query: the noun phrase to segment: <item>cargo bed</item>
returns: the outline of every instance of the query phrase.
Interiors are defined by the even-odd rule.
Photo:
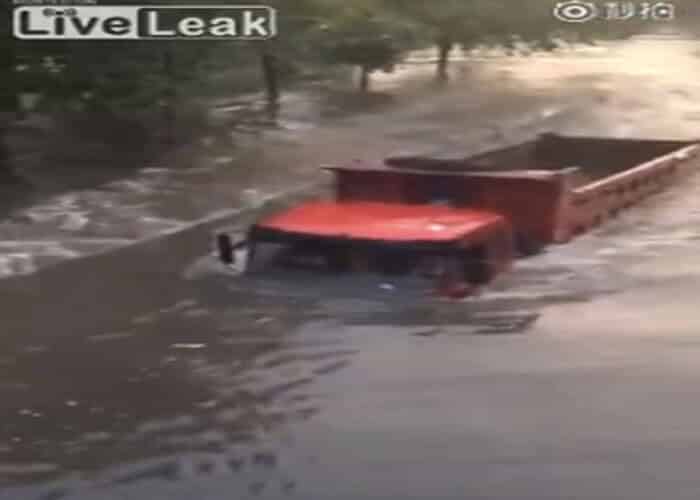
[[[346,179],[340,183],[351,198],[376,196],[370,191],[381,189],[383,199],[393,197],[420,203],[434,196],[449,198],[453,204],[487,209],[506,215],[520,234],[543,244],[568,241],[571,237],[595,226],[647,196],[664,188],[696,162],[691,161],[697,152],[696,141],[635,139],[566,136],[554,134],[543,134],[533,140],[463,158],[391,157],[376,165],[362,164],[331,167]],[[376,177],[372,182],[367,175]]]
[[[385,160],[385,166],[405,171],[410,170],[461,173],[472,173],[542,171],[555,172],[574,167],[580,169],[575,182],[577,187],[624,171],[694,144],[693,141],[606,138],[565,136],[553,134],[542,134],[538,138],[511,146],[461,158],[437,158],[416,156],[392,157]]]

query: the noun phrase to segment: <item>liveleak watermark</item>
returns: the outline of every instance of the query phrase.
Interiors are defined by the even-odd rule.
[[[574,0],[568,0],[556,4],[554,8],[554,15],[558,20],[569,23],[582,23],[595,20],[620,21],[634,20],[655,21],[671,21],[675,19],[675,5],[671,2],[664,1],[656,2],[636,2],[628,1],[606,2],[594,2]]]
[[[13,33],[16,38],[24,40],[261,40],[273,38],[277,33],[276,9],[261,5],[208,5],[204,6],[182,5],[137,5],[125,6],[103,5],[44,5],[16,5],[13,12]]]

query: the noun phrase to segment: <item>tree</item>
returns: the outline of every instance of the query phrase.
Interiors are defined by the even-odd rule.
[[[436,78],[440,81],[448,81],[448,64],[450,56],[456,44],[466,41],[468,37],[480,29],[476,18],[479,14],[475,0],[441,0],[439,7],[433,3],[410,0],[387,0],[387,5],[396,12],[396,14],[411,23],[416,31],[420,33],[421,38],[427,42],[434,44],[438,50],[438,59],[436,69]]]
[[[617,38],[639,30],[639,23],[623,23],[613,26],[608,22],[598,20],[584,23],[565,23],[558,20],[553,14],[555,2],[539,0],[441,0],[438,8],[436,4],[411,0],[386,0],[387,5],[400,17],[413,25],[415,30],[421,32],[424,40],[432,42],[438,49],[438,58],[436,66],[436,79],[442,82],[448,80],[448,69],[450,56],[455,46],[459,44],[466,50],[479,46],[501,47],[512,50],[518,45],[524,45],[533,50],[553,50],[557,48],[556,40],[561,38],[589,42],[598,37]]]
[[[377,36],[345,37],[332,45],[328,53],[333,59],[341,63],[358,66],[360,70],[359,86],[361,91],[365,92],[369,90],[369,81],[371,72],[384,68],[388,68],[396,62],[399,52],[394,46],[391,39],[387,34]]]
[[[274,39],[252,42],[247,46],[257,53],[259,65],[261,71],[263,87],[269,109],[273,114],[277,111],[283,81],[287,75],[296,71],[296,64],[301,60],[307,60],[309,56],[308,46],[316,40],[315,36],[324,22],[323,15],[326,0],[296,0],[292,8],[287,0],[270,0],[264,4],[276,9],[277,15],[278,34]]]
[[[164,49],[163,56],[163,76],[165,80],[163,95],[161,103],[165,125],[165,133],[164,138],[166,143],[174,143],[176,134],[175,129],[176,116],[177,86],[177,74],[175,68],[175,53],[171,44]]]
[[[260,63],[263,76],[265,92],[268,106],[271,112],[275,112],[278,105],[280,96],[279,83],[278,60],[269,42],[263,42],[260,46]]]
[[[362,92],[369,90],[371,72],[381,70],[389,71],[409,46],[411,38],[410,31],[406,25],[398,21],[386,11],[382,2],[363,1],[355,3],[338,5],[323,26],[321,42],[323,57],[330,62],[351,65],[360,69],[359,87]]]
[[[13,177],[12,173],[9,147],[7,143],[7,135],[19,109],[15,67],[16,63],[16,46],[11,34],[11,15],[9,3],[0,7],[0,83],[0,129],[0,177],[6,180]]]

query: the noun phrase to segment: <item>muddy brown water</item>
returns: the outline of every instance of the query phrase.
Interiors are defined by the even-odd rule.
[[[195,200],[221,196],[241,185],[216,170],[205,175],[212,180],[181,188],[164,181],[154,191],[170,186],[172,194],[137,193],[127,200],[138,205],[128,243],[107,252],[55,261],[31,274],[16,273],[0,282],[0,500],[295,498],[313,499],[398,498],[635,498],[697,498],[695,463],[700,455],[697,392],[699,350],[697,305],[700,233],[699,176],[694,176],[574,242],[525,261],[478,296],[459,303],[435,301],[421,283],[368,276],[336,276],[272,271],[254,280],[232,276],[208,254],[211,232],[222,226],[245,227],[253,213],[222,215],[197,224],[197,219],[219,207]],[[513,116],[508,132],[512,137],[555,125],[560,131],[622,135],[695,137],[697,123],[685,117],[700,94],[687,73],[695,59],[684,59],[683,50],[644,49],[634,45],[601,59],[500,63],[496,69],[525,77],[535,96],[509,105],[464,99],[462,110],[481,110],[479,116]],[[494,133],[465,122],[463,113],[454,112],[456,98],[472,89],[458,90],[381,115],[357,117],[308,133],[268,136],[287,145],[260,158],[292,157],[313,162],[340,154],[372,154],[405,149],[478,147]],[[65,241],[66,232],[87,239],[98,236],[54,227],[49,217],[42,223],[12,222],[17,245],[34,241]],[[177,221],[168,231],[139,232],[150,210]],[[664,63],[641,83],[636,78],[662,59],[686,62],[686,72],[667,71]],[[99,237],[117,237],[128,219],[112,219],[107,206],[104,218],[117,233],[104,228]],[[244,185],[270,193],[291,180],[268,174],[275,182]],[[603,76],[560,90],[561,80],[595,73]],[[76,193],[89,213],[102,191]],[[598,92],[604,92],[613,103],[595,108]]]

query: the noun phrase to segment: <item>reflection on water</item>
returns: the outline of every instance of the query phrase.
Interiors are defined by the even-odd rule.
[[[314,415],[317,403],[307,391],[314,378],[343,369],[354,352],[341,344],[324,346],[306,341],[303,334],[297,335],[311,304],[279,302],[274,309],[251,300],[243,311],[219,301],[205,306],[194,300],[183,300],[153,314],[150,318],[135,318],[125,331],[48,342],[42,346],[6,346],[0,361],[3,377],[0,389],[6,402],[2,409],[0,461],[4,476],[17,481],[81,470],[89,475],[109,465],[180,454],[204,454],[219,465],[239,469],[244,463],[274,468],[276,452],[259,448],[262,437],[274,435],[279,427]],[[151,477],[177,477],[180,465],[156,460],[155,466],[135,467],[106,481],[134,481]],[[243,297],[231,293],[228,297],[234,304]],[[238,453],[242,446],[251,448],[247,455]]]

